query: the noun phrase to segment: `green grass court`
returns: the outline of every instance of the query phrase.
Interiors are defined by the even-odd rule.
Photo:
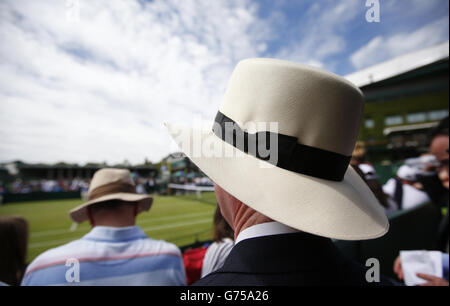
[[[193,243],[197,240],[202,241],[211,239],[212,235],[213,214],[216,206],[216,200],[214,192],[204,192],[199,199],[196,195],[164,196],[155,195],[153,205],[149,212],[144,212],[138,216],[137,223],[146,233],[150,237],[156,239],[163,239],[179,246],[183,246]],[[47,249],[53,248],[79,238],[86,234],[90,229],[88,222],[81,223],[74,230],[72,221],[68,215],[68,211],[82,203],[82,199],[73,199],[69,200],[56,200],[33,202],[12,203],[0,206],[0,216],[14,215],[23,216],[29,221],[30,233],[27,258],[29,262]]]

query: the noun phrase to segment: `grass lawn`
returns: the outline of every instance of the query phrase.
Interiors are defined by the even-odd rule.
[[[201,199],[194,195],[166,196],[154,196],[153,205],[149,212],[142,213],[138,216],[137,223],[146,233],[150,237],[156,239],[163,239],[179,246],[187,245],[199,240],[209,240],[212,236],[212,229],[213,215],[216,205],[216,200],[214,192],[202,193]],[[73,224],[67,212],[82,203],[81,199],[70,200],[59,200],[13,203],[0,205],[0,216],[14,215],[23,216],[28,220],[30,228],[30,234],[27,260],[29,262],[42,252],[81,237],[91,229],[87,221],[72,229]]]

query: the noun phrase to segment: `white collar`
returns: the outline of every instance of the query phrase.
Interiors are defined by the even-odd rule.
[[[301,232],[298,230],[280,223],[275,221],[272,222],[268,222],[254,225],[245,229],[239,233],[235,240],[235,244],[236,244],[243,240],[258,237],[272,235]]]

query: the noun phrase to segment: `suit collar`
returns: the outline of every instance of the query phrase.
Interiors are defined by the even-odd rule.
[[[243,240],[256,237],[274,235],[301,232],[298,230],[275,221],[272,222],[267,222],[251,226],[247,228],[240,232],[236,238],[235,243],[236,244]]]
[[[288,272],[323,269],[325,265],[332,264],[340,255],[333,243],[330,239],[317,236],[302,232],[297,233],[292,233],[258,237],[243,240],[234,246],[224,264],[217,272],[258,273],[273,273]]]

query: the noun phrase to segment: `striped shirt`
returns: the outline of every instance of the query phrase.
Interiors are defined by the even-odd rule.
[[[185,271],[180,250],[173,244],[160,240],[151,239],[137,226],[119,228],[115,227],[96,226],[90,232],[80,239],[47,251],[37,257],[27,268],[22,284],[23,286],[42,285],[121,285],[162,285],[169,286],[186,285]]]

